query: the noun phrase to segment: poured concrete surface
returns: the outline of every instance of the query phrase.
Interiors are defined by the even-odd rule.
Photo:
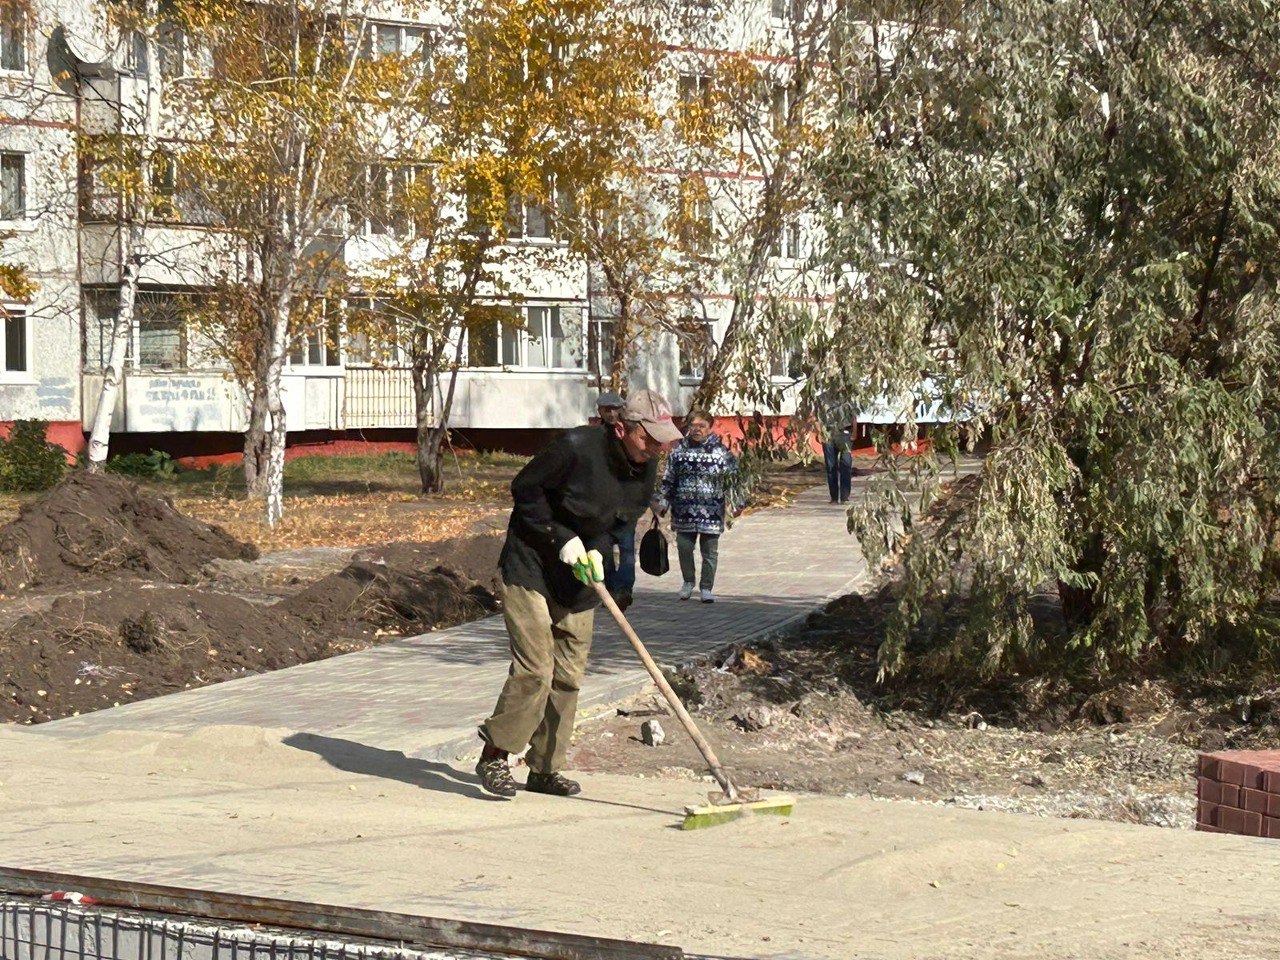
[[[1095,822],[1043,819],[857,799],[802,797],[791,818],[764,817],[692,833],[674,829],[682,805],[701,799],[690,783],[600,776],[587,779],[583,798],[568,800],[522,794],[514,803],[481,799],[468,770],[324,736],[245,727],[212,727],[196,733],[115,732],[70,742],[15,729],[0,730],[0,858],[9,865],[678,944],[691,952],[756,957],[825,958],[1131,958],[1272,957],[1279,955],[1280,843]]]

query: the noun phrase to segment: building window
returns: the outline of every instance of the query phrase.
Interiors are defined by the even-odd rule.
[[[526,238],[541,239],[549,239],[552,235],[552,231],[554,219],[551,205],[543,202],[527,202],[523,204],[524,214],[524,227],[523,234]]]
[[[772,379],[798,380],[802,377],[799,360],[795,352],[788,350],[781,350],[772,358],[770,371]]]
[[[171,22],[164,22],[159,25],[156,40],[156,48],[159,61],[161,77],[165,79],[179,79],[187,77],[210,77],[213,72],[213,51],[208,42],[192,37],[180,26]]]
[[[172,154],[157,152],[151,159],[150,182],[152,216],[161,220],[180,220],[176,202],[178,175],[176,158]]]
[[[594,376],[601,377],[611,374],[613,361],[614,320],[610,319],[591,319],[588,328],[588,369]]]
[[[149,75],[150,69],[150,61],[147,36],[142,30],[131,30],[123,40],[124,52],[122,71],[131,74],[136,77],[145,77]]]
[[[165,291],[141,290],[137,293],[133,324],[126,350],[125,365],[132,368],[164,370],[180,370],[188,367],[188,345],[187,314],[195,304],[198,294],[178,294]],[[106,290],[89,293],[90,316],[85,326],[85,361],[87,369],[105,369],[110,360],[114,327],[119,310],[119,290]]]
[[[24,309],[13,307],[0,307],[0,315],[3,319],[3,340],[0,346],[0,376],[7,374],[30,374],[29,354],[30,340],[28,333],[28,320]]]
[[[117,163],[84,153],[80,158],[79,197],[80,218],[88,222],[114,218],[120,215],[118,184],[120,180]]]
[[[537,306],[527,308],[527,340],[525,365],[531,367],[544,367],[554,369],[582,369],[582,338],[581,311],[576,308],[556,306]]]
[[[26,72],[26,10],[22,3],[12,0],[5,0],[0,6],[0,70],[16,72]]]
[[[188,166],[172,153],[162,150],[153,155],[151,161],[151,215],[155,220],[197,225],[214,225],[218,219],[205,205],[202,193]]]
[[[429,68],[433,57],[435,38],[433,30],[425,27],[401,24],[375,23],[369,25],[361,54],[368,59],[391,57],[420,58],[424,65]]]
[[[712,356],[715,347],[712,321],[688,318],[681,322],[677,334],[680,370],[680,377],[701,379],[704,375],[707,361]]]
[[[556,238],[556,213],[558,205],[567,204],[566,198],[558,194],[553,178],[547,178],[543,184],[542,198],[534,199],[508,198],[506,217],[504,223],[508,238],[512,240],[548,240]]]
[[[471,308],[468,324],[468,363],[472,367],[520,366],[519,338],[519,311],[515,308],[490,305],[484,305]]]
[[[325,312],[325,319],[296,337],[288,356],[290,365],[296,367],[317,367],[338,366],[341,362],[340,342],[341,334],[340,318],[337,311],[326,307]]]
[[[801,22],[804,18],[804,0],[771,0],[771,7],[772,19],[777,22]]]
[[[372,164],[367,167],[364,191],[364,235],[411,236],[427,232],[428,215],[424,209],[429,192],[427,188],[430,171],[428,166],[412,164]]]
[[[710,251],[714,237],[714,227],[712,203],[705,184],[696,180],[688,180],[682,185],[680,201],[682,206],[678,223],[678,236],[684,249],[688,252],[704,254]]]
[[[182,302],[174,295],[151,291],[139,291],[137,301],[137,329],[139,366],[148,369],[182,369],[186,367],[186,334]]]
[[[783,226],[772,242],[770,252],[773,257],[789,259],[800,259],[803,254],[802,238],[800,225],[796,223],[788,223]]]
[[[110,361],[114,326],[118,311],[118,290],[92,290],[86,292],[86,318],[84,328],[84,339],[85,367],[87,371],[105,370]],[[126,349],[126,366],[133,366],[134,346],[132,335]]]
[[[399,361],[399,333],[397,319],[387,311],[384,302],[364,297],[358,297],[347,300],[347,330],[344,354],[346,366],[362,366],[383,367],[396,365]]]
[[[157,41],[161,77],[168,79],[183,77],[185,71],[185,35],[181,27],[170,23],[162,23],[159,29]]]
[[[681,104],[706,106],[710,103],[712,87],[712,78],[705,74],[689,74],[681,73],[678,78],[678,97]]]
[[[774,83],[771,89],[770,106],[770,123],[772,132],[775,138],[780,138],[784,134],[788,120],[791,92],[787,85],[780,83]]]
[[[469,324],[468,363],[474,367],[511,367],[531,369],[583,370],[582,330],[582,311],[580,307],[565,305],[548,305],[523,308],[488,306],[476,308]]]
[[[5,152],[0,154],[0,220],[18,220],[26,217],[26,154]]]
[[[713,82],[711,76],[700,73],[681,73],[677,81],[677,117],[682,134],[695,141],[710,145],[717,138],[717,130],[712,109],[713,101]]]

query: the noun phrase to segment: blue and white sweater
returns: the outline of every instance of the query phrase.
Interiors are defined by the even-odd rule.
[[[677,532],[721,534],[724,528],[727,486],[737,472],[736,459],[713,432],[703,443],[697,444],[685,438],[669,456],[665,474],[659,488],[659,507],[672,509],[672,528]]]

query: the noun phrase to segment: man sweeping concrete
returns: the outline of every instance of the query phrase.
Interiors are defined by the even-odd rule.
[[[620,518],[639,519],[654,493],[657,457],[665,445],[681,440],[666,400],[654,391],[638,391],[627,400],[618,423],[580,426],[566,431],[530,461],[512,482],[513,509],[500,562],[504,585],[504,613],[513,662],[493,713],[479,728],[484,747],[476,769],[485,792],[510,799],[518,792],[507,758],[528,746],[526,790],[559,796],[575,796],[581,787],[561,774],[574,725],[579,689],[591,645],[595,609],[600,601],[594,584],[604,582],[603,551],[610,547],[609,532]]]

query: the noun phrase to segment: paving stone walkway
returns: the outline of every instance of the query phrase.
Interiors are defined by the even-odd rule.
[[[321,661],[217,684],[30,728],[37,736],[78,737],[114,731],[190,731],[211,725],[251,725],[335,738],[428,760],[451,760],[476,748],[475,728],[492,708],[509,663],[503,622],[499,616]],[[845,509],[828,503],[825,485],[803,492],[791,508],[763,511],[742,519],[722,538],[716,604],[676,600],[679,577],[672,543],[672,571],[660,579],[640,573],[635,602],[628,615],[659,663],[680,663],[728,644],[782,629],[834,596],[850,591],[867,575],[857,541],[845,531]],[[612,620],[602,609],[579,709],[589,711],[643,690],[649,678]],[[854,497],[860,496],[869,478],[855,477]]]

